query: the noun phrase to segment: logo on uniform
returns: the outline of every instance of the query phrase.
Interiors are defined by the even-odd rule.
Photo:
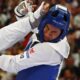
[[[31,48],[29,51],[30,54],[34,53],[34,51],[35,53],[34,48]]]

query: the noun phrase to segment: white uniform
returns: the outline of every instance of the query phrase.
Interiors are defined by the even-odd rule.
[[[4,55],[0,56],[0,68],[6,71],[11,72],[18,72],[24,69],[38,65],[44,64],[51,65],[55,65],[60,64],[63,58],[67,58],[69,53],[69,46],[67,42],[66,38],[61,41],[57,43],[48,43],[50,42],[39,43],[34,46],[28,50],[23,53],[19,55],[14,56],[10,56]],[[31,27],[29,28],[28,26],[27,31],[29,32]],[[34,41],[36,41],[38,40],[33,38],[32,37],[34,43]],[[24,30],[25,32],[25,29]]]
[[[61,41],[57,43],[48,43],[50,42],[39,43],[30,48],[28,48],[30,49],[23,52],[24,53],[14,56],[4,55],[0,56],[0,68],[8,72],[17,73],[26,69],[28,69],[36,66],[45,65],[54,66],[61,65],[61,64],[63,61],[63,59],[68,57],[69,53],[69,46],[67,42],[66,38]],[[36,42],[34,41],[40,42],[34,37],[35,35],[32,36],[35,38],[32,38],[32,43]],[[23,75],[23,72],[22,75],[18,77],[19,79],[16,80],[24,80],[24,79],[22,76],[23,79],[19,78]],[[57,77],[59,72],[58,70],[57,72],[54,73],[57,74]],[[33,77],[32,78],[35,80],[38,80]],[[54,79],[48,79],[51,80],[56,80]],[[44,73],[47,73],[47,69],[46,72]],[[43,78],[41,77],[40,77],[41,79]],[[37,69],[36,71],[38,72]],[[30,74],[32,75],[31,72]],[[28,76],[27,74],[26,77]],[[26,80],[27,80],[29,79],[25,79]],[[34,72],[33,74],[35,74]],[[32,80],[31,78],[30,80]],[[46,78],[45,80],[47,80]],[[44,68],[45,70],[45,67]],[[60,70],[60,67],[59,68]]]
[[[22,79],[20,78],[21,76],[16,80],[25,80],[23,79],[28,80],[56,80],[56,78],[59,72],[58,67],[59,69],[62,62],[63,62],[63,58],[67,58],[69,54],[69,49],[70,51],[69,45],[67,41],[66,37],[62,40],[56,43],[45,42],[41,43],[40,43],[35,34],[34,34],[31,39],[31,44],[35,43],[33,42],[38,42],[38,43],[31,47],[31,45],[29,45],[30,47],[29,49],[25,51],[21,54],[14,56],[4,55],[0,56],[0,68],[8,72],[12,72],[15,73],[23,71],[22,73]],[[29,21],[29,17],[27,17],[22,20],[22,19],[17,22],[14,23],[0,30],[0,50],[3,50],[11,46],[15,43],[17,42],[26,36],[32,29],[32,28]],[[26,75],[25,77],[24,76],[23,73],[25,73],[24,69],[25,70],[27,69]],[[51,75],[49,77],[49,75],[51,72]],[[29,70],[31,67],[31,71]],[[31,73],[27,73],[29,71]],[[51,76],[52,75],[54,75],[54,77]],[[34,69],[35,71],[35,72],[33,71]],[[49,74],[48,71],[50,72]],[[25,79],[26,76],[27,76],[27,79],[26,77]],[[13,29],[12,27],[13,25]],[[46,68],[46,72],[45,70]],[[53,72],[52,70],[53,68]],[[46,75],[48,76],[45,76]]]
[[[31,31],[31,27],[29,22],[29,18],[28,17],[22,20],[20,20],[3,28],[1,29],[0,30],[0,47],[1,45],[0,50],[0,51],[3,50],[4,50],[10,47],[14,44],[22,39]],[[27,27],[27,25],[28,25],[28,26]]]
[[[12,72],[16,73],[22,70],[27,69],[31,67],[42,65],[52,65],[50,66],[60,65],[63,59],[63,58],[67,58],[69,53],[69,46],[66,38],[61,41],[57,43],[48,43],[50,42],[39,43],[34,46],[28,50],[24,52],[21,54],[14,56],[4,55],[0,56],[0,68],[8,72]],[[11,46],[15,43],[21,39],[27,34],[31,31],[31,26],[29,24],[28,18],[24,18],[26,19],[20,20],[17,22],[15,22],[15,23],[8,26],[0,30],[0,50],[3,50]],[[32,37],[33,42],[38,40],[36,38],[35,36],[33,39]],[[28,24],[28,26],[26,26],[24,25]],[[18,25],[20,26],[17,26]],[[12,27],[14,28],[11,28]],[[9,31],[11,32],[8,32]]]

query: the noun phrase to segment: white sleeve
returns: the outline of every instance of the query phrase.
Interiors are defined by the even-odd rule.
[[[3,50],[4,50],[10,47],[17,42],[25,37],[31,30],[31,25],[30,24],[28,16],[27,18],[22,19],[16,22],[4,27],[5,28],[0,29],[0,51]]]
[[[42,9],[44,3],[40,4],[42,5],[37,9],[38,10],[33,13],[35,14],[31,13],[29,14],[32,14],[28,17],[22,19],[16,22],[5,27],[1,29],[0,30],[0,51],[3,50],[4,50],[10,47],[16,43],[17,42],[24,38],[31,30],[32,32],[31,27],[31,25],[33,29],[34,28],[38,26],[40,20],[37,19],[39,19],[43,16],[41,14],[44,12],[40,10]]]
[[[0,56],[0,68],[6,71],[16,73],[24,69],[25,69],[35,66],[44,64],[45,65],[56,65],[61,63],[61,56],[56,52],[58,51],[56,51],[47,44],[43,43],[39,43],[41,44],[38,44],[33,47],[27,51],[26,50],[23,54],[19,55],[13,56],[12,57],[8,55],[4,55]]]

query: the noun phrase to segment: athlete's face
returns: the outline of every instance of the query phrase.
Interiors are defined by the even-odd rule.
[[[55,39],[60,35],[61,31],[60,29],[50,24],[47,24],[44,29],[44,40],[47,41],[47,42],[52,40]]]

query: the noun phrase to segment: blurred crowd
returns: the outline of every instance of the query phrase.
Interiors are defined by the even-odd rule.
[[[71,14],[71,19],[69,28],[69,32],[67,36],[69,44],[70,44],[70,54],[68,58],[68,59],[65,60],[63,66],[63,67],[60,74],[59,79],[60,80],[80,80],[80,0],[45,0],[45,1],[50,3],[51,5],[52,6],[57,4],[61,4],[67,7],[68,7],[69,10]],[[19,1],[23,1],[21,0],[0,0],[0,28],[1,28],[7,25],[16,21],[14,10],[14,9],[16,6],[17,5],[21,2]],[[16,44],[12,47],[8,49],[5,51],[0,52],[0,54],[5,54],[10,55],[8,54],[15,55],[23,52],[24,48],[24,46],[27,40],[23,42],[22,41]],[[0,70],[0,80],[15,80],[16,76],[16,74],[11,74],[4,71]],[[33,0],[33,3],[37,6],[36,8],[38,7],[43,0]]]

